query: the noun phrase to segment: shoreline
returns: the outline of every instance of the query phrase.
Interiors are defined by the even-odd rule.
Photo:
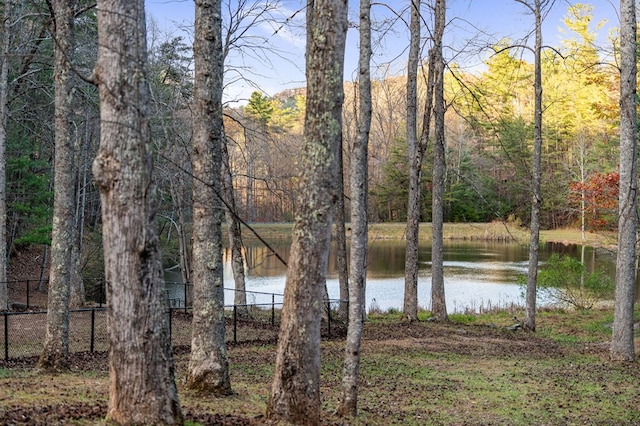
[[[488,223],[444,223],[443,238],[447,240],[510,242],[529,244],[529,233],[528,229],[516,223],[506,222],[492,222]],[[581,229],[565,228],[566,229],[544,230],[540,232],[540,243],[556,243],[566,245],[583,245],[615,252],[617,248],[617,234],[611,231],[603,232],[586,232],[586,241],[582,241]],[[251,228],[267,241],[291,241],[293,223],[250,223]],[[405,236],[406,223],[370,223],[369,228],[369,239],[396,240],[403,240]],[[420,240],[428,240],[432,238],[431,223],[423,221],[420,225]],[[249,240],[257,239],[250,230],[243,228],[243,238]],[[350,225],[346,224],[347,237],[350,233]]]

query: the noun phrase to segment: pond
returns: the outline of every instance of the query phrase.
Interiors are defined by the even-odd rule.
[[[528,266],[528,246],[511,243],[448,240],[444,245],[444,266],[447,309],[449,313],[520,305],[524,304],[523,289],[517,282],[518,274],[526,274]],[[403,304],[404,282],[405,242],[401,241],[378,240],[370,242],[366,295],[367,311],[377,307],[382,310],[395,309],[401,310]],[[247,267],[247,303],[281,303],[284,290],[286,267],[262,245],[248,245],[245,252]],[[606,251],[585,247],[550,243],[542,246],[540,252],[541,266],[552,253],[567,254],[583,260],[589,271],[602,270],[613,277],[615,270],[615,257]],[[422,307],[430,309],[431,244],[422,244],[419,253],[418,303]],[[336,274],[336,260],[332,253],[330,258],[327,285],[330,299],[339,299],[339,289]],[[234,288],[228,252],[225,255],[225,288]],[[287,261],[289,245],[277,245],[273,247]],[[225,293],[225,304],[233,304],[233,290]],[[541,298],[537,301],[541,307],[551,302]],[[177,287],[175,293],[184,293]]]
[[[514,304],[523,305],[523,289],[517,283],[517,275],[527,273],[528,261],[528,246],[511,243],[468,241],[445,241],[444,248],[445,288],[448,312],[457,312],[469,309],[477,311],[482,308],[502,307]],[[367,308],[401,309],[403,304],[404,284],[405,246],[403,241],[389,241],[381,240],[370,243],[366,294]],[[265,247],[247,247],[246,255],[248,267],[247,290],[269,293],[283,293],[286,268]],[[583,256],[588,270],[604,270],[612,275],[615,268],[615,258],[609,254],[586,246],[583,254],[580,247],[557,244],[546,244],[540,249],[540,260],[542,264],[553,253],[569,254],[579,259]],[[418,286],[419,306],[430,309],[430,274],[431,244],[422,244],[418,255],[420,264]],[[330,257],[327,286],[330,298],[339,298],[335,256]],[[247,296],[258,303],[266,303],[271,296],[257,294]],[[224,280],[233,286],[233,278],[227,261]],[[288,246],[277,246],[276,251],[287,260]],[[549,301],[539,300],[541,306]]]

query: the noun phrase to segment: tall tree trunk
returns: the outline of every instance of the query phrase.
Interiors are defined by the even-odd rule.
[[[635,360],[633,323],[634,319],[634,296],[636,276],[637,200],[637,138],[636,81],[637,67],[636,12],[634,0],[620,0],[621,23],[620,28],[621,41],[620,94],[620,176],[618,238],[618,249],[616,267],[615,307],[611,348],[611,357],[615,360],[631,361]]]
[[[523,3],[529,7],[535,17],[534,76],[535,80],[534,85],[534,145],[532,175],[532,204],[530,230],[529,264],[527,278],[525,320],[523,325],[526,330],[535,331],[536,327],[535,320],[536,311],[537,279],[539,251],[540,216],[542,202],[541,185],[542,128],[542,84],[541,63],[542,33],[541,0],[535,0],[533,6]]]
[[[226,201],[225,210],[229,242],[231,253],[231,263],[235,287],[234,298],[234,303],[239,314],[243,316],[248,316],[248,311],[246,293],[246,286],[244,262],[242,251],[243,245],[242,240],[241,225],[236,215],[238,214],[233,186],[233,182],[227,145],[227,141],[223,139],[222,148],[222,185]]]
[[[225,336],[222,236],[221,224],[223,219],[224,207],[220,198],[221,190],[220,179],[222,175],[221,165],[223,128],[222,123],[222,108],[223,70],[221,32],[221,0],[196,0],[194,56],[195,65],[193,137],[193,210],[194,214],[192,246],[193,254],[193,319],[191,353],[187,383],[190,388],[216,395],[227,395],[232,393],[229,372]]]
[[[423,155],[418,145],[417,126],[417,77],[420,51],[421,15],[420,10],[421,0],[411,0],[410,37],[409,55],[407,68],[406,101],[407,116],[406,123],[406,137],[408,146],[409,168],[409,181],[406,240],[405,279],[403,314],[404,318],[409,321],[417,320],[418,304],[418,255],[420,208],[420,197]]]
[[[87,164],[89,138],[87,130],[88,128],[88,111],[85,117],[85,122],[83,135],[76,133],[74,149],[75,158],[73,171],[75,191],[74,193],[75,203],[73,231],[70,260],[70,300],[69,305],[70,309],[75,309],[83,307],[86,301],[86,296],[84,284],[82,277],[81,264],[81,260],[85,211],[87,172],[85,165]]]
[[[579,150],[578,165],[580,172],[580,188],[581,186],[580,195],[580,221],[581,239],[582,243],[586,243],[586,191],[585,187],[586,177],[586,138],[585,134],[581,132],[579,135]]]
[[[344,164],[342,150],[342,139],[338,151],[338,157],[337,176],[336,180],[337,184],[337,195],[335,209],[335,244],[338,280],[339,284],[339,292],[340,302],[338,308],[338,315],[342,318],[346,318],[348,313],[349,284],[347,254],[346,233],[346,226],[345,228],[346,217],[344,197],[344,175],[343,170]],[[328,300],[328,290],[326,290],[326,296]]]
[[[445,122],[444,117],[445,113],[444,96],[444,62],[442,50],[442,39],[444,30],[446,5],[444,0],[435,0],[435,21],[433,54],[434,62],[435,85],[434,90],[434,122],[435,128],[432,191],[432,283],[431,287],[432,317],[439,321],[447,321],[447,316],[444,281],[443,231],[444,215],[444,195],[446,162],[445,157]]]
[[[86,300],[86,294],[81,272],[81,242],[78,229],[74,227],[73,234],[74,241],[71,248],[70,271],[70,292],[69,309],[78,309],[84,307]]]
[[[179,259],[181,278],[183,283],[191,283],[191,273],[190,238],[186,224],[192,219],[191,205],[184,202],[185,195],[184,194],[188,187],[185,183],[185,179],[170,179],[169,188],[174,205],[175,210],[177,214],[177,220],[175,225],[179,247]],[[185,294],[185,305],[187,302],[187,294]],[[190,192],[189,196],[193,195]]]
[[[9,309],[9,302],[7,282],[7,221],[6,198],[6,159],[7,131],[6,131],[8,112],[8,105],[7,101],[9,88],[8,81],[10,35],[10,23],[13,4],[13,0],[5,0],[4,4],[2,44],[0,71],[0,311]]]
[[[320,334],[321,300],[326,281],[326,274],[331,234],[333,208],[337,194],[335,185],[338,150],[340,146],[342,118],[344,53],[347,24],[347,0],[308,0],[307,5],[307,36],[306,59],[307,93],[303,147],[301,186],[299,209],[295,223],[286,279],[284,302],[274,376],[267,408],[267,417],[271,420],[281,420],[296,424],[316,425],[320,423]]]
[[[371,0],[360,0],[360,40],[358,92],[360,101],[359,106],[358,134],[352,149],[350,180],[351,204],[351,225],[352,229],[350,251],[349,321],[346,340],[342,384],[342,396],[338,412],[344,416],[357,416],[358,386],[361,340],[365,307],[365,297],[368,245],[368,149],[372,110],[370,61],[371,55],[371,22],[370,18]]]
[[[74,7],[75,2],[66,0],[56,0],[52,3],[54,23],[54,73],[55,95],[55,145],[54,168],[54,204],[50,268],[48,294],[46,335],[43,350],[39,360],[39,369],[47,371],[59,371],[68,369],[69,306],[70,300],[71,260],[72,248],[75,242],[74,236],[75,202],[74,142],[71,129],[71,107],[72,103],[71,66],[69,59],[74,47],[73,35]]]
[[[157,205],[157,190],[152,176],[151,135],[150,128],[144,0],[99,0],[97,4],[98,18],[98,60],[94,74],[100,96],[101,134],[100,148],[93,165],[94,176],[101,193],[109,340],[109,361],[110,379],[107,421],[119,424],[178,424],[183,420],[175,382],[169,328],[168,308],[163,280],[156,219]]]
[[[247,141],[246,148],[246,190],[245,199],[246,221],[251,223],[255,218],[255,197],[254,193],[255,187],[255,157],[252,146],[256,141],[244,139]],[[256,132],[247,132],[245,129],[245,135],[250,134],[255,135]],[[255,136],[251,137],[255,139]]]

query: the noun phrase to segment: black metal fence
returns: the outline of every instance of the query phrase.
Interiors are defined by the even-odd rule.
[[[272,302],[225,306],[227,343],[276,341],[278,335],[283,295],[271,293],[258,293],[262,298],[267,297]],[[35,311],[8,311],[0,312],[0,359],[9,360],[15,358],[37,356],[42,353],[46,330],[46,310]],[[105,307],[88,308],[71,310],[69,316],[69,352],[99,352],[108,350],[107,316]],[[191,338],[191,322],[192,316],[190,306],[170,307],[170,325],[172,347],[190,346]],[[339,306],[340,300],[330,300],[325,302],[325,313],[322,323],[322,336],[331,336],[339,334],[345,327],[340,327],[343,323],[334,316]],[[230,288],[225,291],[235,291]]]
[[[13,310],[46,310],[48,287],[48,279],[20,279],[6,282]],[[166,281],[165,284],[167,300],[171,308],[182,308],[186,310],[190,309],[192,304],[192,283]],[[88,304],[95,304],[102,308],[106,303],[105,285],[103,279],[84,279],[83,283],[85,294],[85,299]],[[276,303],[282,303],[283,298],[282,294],[246,290],[244,299],[249,300],[248,306],[270,305]],[[236,289],[225,288],[225,300],[230,301],[235,300]]]
[[[0,312],[0,329],[2,333],[0,340],[0,353],[4,360],[21,357],[38,355],[42,352],[44,339],[46,334],[46,311],[8,312]],[[103,351],[107,349],[108,341],[105,308],[88,308],[69,311],[69,352],[98,351]]]
[[[42,279],[24,279],[8,281],[7,287],[12,308],[19,310],[46,309],[46,302],[48,291],[49,282],[47,278]],[[101,306],[105,304],[105,292],[104,281],[100,279],[84,279],[83,284],[85,292],[85,300],[89,303],[93,303]]]

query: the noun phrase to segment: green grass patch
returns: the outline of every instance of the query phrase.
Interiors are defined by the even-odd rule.
[[[454,313],[449,315],[449,320],[456,323],[467,325],[471,324],[476,322],[477,316],[472,314],[464,313]]]
[[[354,420],[339,419],[335,413],[341,398],[344,339],[323,341],[321,345],[321,393],[323,422],[327,424],[374,425],[446,425],[459,424],[488,425],[575,424],[640,425],[640,408],[637,403],[640,386],[640,370],[637,363],[615,363],[608,360],[608,345],[611,335],[612,311],[607,309],[589,311],[543,310],[537,314],[538,333],[528,333],[521,330],[507,330],[515,315],[521,318],[522,312],[492,312],[488,314],[452,314],[448,323],[421,321],[403,322],[397,312],[370,314],[363,333],[359,385],[359,417]],[[274,371],[276,345],[244,345],[229,346],[230,372],[235,395],[227,398],[212,398],[194,394],[184,388],[189,354],[176,355],[176,376],[183,408],[191,410],[243,417],[249,420],[264,414]],[[106,372],[80,372],[44,377],[33,371],[2,368],[0,374],[5,398],[0,398],[0,413],[9,406],[38,407],[76,402],[107,401],[108,379]],[[73,424],[90,425],[91,421],[79,420]]]

